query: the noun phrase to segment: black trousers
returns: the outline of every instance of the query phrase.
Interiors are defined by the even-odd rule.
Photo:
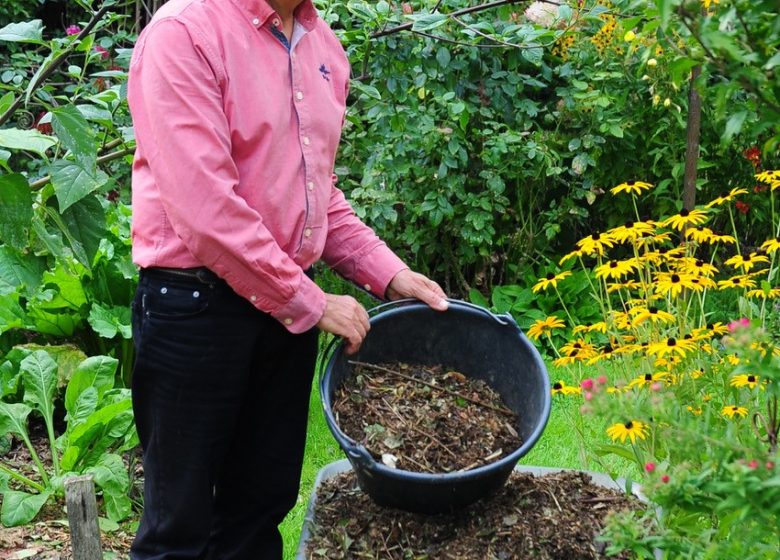
[[[296,502],[301,473],[310,391],[316,357],[318,330],[296,335],[290,333],[272,317],[257,310],[208,271],[191,277],[157,269],[143,269],[133,307],[133,333],[137,356],[132,389],[136,424],[144,452],[145,508],[131,552],[132,560],[166,559],[281,560],[283,546],[277,526]]]

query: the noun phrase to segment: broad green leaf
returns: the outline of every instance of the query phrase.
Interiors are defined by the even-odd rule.
[[[529,45],[521,51],[523,57],[528,61],[536,66],[541,65],[544,52],[543,48],[539,46],[533,46]]]
[[[42,275],[42,284],[46,287],[52,287],[56,292],[54,296],[46,302],[38,305],[48,310],[65,309],[78,310],[87,303],[87,298],[82,281],[82,275],[78,273],[84,271],[83,267],[79,264],[74,263],[75,266],[68,267],[63,261],[58,261],[55,269],[47,271]],[[72,269],[79,268],[78,272]]]
[[[5,113],[7,109],[9,109],[14,102],[15,96],[13,92],[8,92],[0,98],[0,114]]]
[[[0,175],[0,238],[7,244],[21,251],[27,246],[29,228],[33,215],[32,204],[33,200],[27,179],[21,174]]]
[[[0,29],[0,41],[15,42],[25,42],[43,44],[42,36],[43,28],[42,20],[37,19],[25,22],[11,23]]]
[[[93,475],[96,485],[103,489],[107,517],[114,521],[120,521],[130,514],[130,503],[126,496],[130,484],[129,475],[121,457],[115,454],[104,454],[96,464],[85,471]]]
[[[66,229],[66,236],[77,259],[86,267],[91,270],[92,261],[99,248],[101,239],[105,238],[105,213],[99,200],[92,196],[81,199],[62,213],[62,221]]]
[[[84,421],[93,413],[98,409],[98,393],[96,387],[86,387],[78,396],[68,409],[68,413],[66,417],[69,428],[74,427]]]
[[[610,445],[605,444],[597,446],[594,450],[599,457],[606,455],[613,454],[625,458],[630,461],[635,461],[636,459],[633,452],[627,447],[623,447],[615,445]]]
[[[128,339],[132,337],[131,322],[131,313],[129,307],[120,306],[110,307],[105,307],[95,302],[92,307],[88,318],[88,322],[99,335],[105,338],[114,338],[118,333],[123,338]]]
[[[449,65],[451,60],[451,56],[449,50],[445,47],[441,47],[437,50],[436,59],[438,63],[441,68],[445,68]]]
[[[38,288],[41,282],[42,275],[45,269],[45,259],[31,255],[23,255],[10,247],[4,246],[0,246],[0,281],[12,286],[19,288],[24,288],[25,295],[32,296]]]
[[[32,344],[18,345],[16,348],[23,351],[28,355],[33,352],[41,350],[45,351],[53,358],[57,365],[58,375],[58,388],[63,389],[67,384],[83,361],[87,359],[86,355],[78,346],[71,344],[48,345]]]
[[[14,292],[2,294],[0,298],[0,334],[9,330],[23,327],[26,323],[26,314],[19,302],[19,294]]]
[[[50,490],[40,494],[30,494],[25,492],[15,491],[9,491],[4,493],[3,498],[2,510],[0,512],[0,522],[7,527],[11,527],[25,524],[34,519],[51,495]]]
[[[89,459],[86,454],[99,458],[103,452],[107,449],[132,428],[132,401],[126,397],[120,401],[104,406],[93,413],[84,422],[75,427],[68,437],[68,445],[79,449],[76,453],[67,451],[63,456],[62,468],[70,470],[80,461]]]
[[[72,376],[65,393],[65,405],[66,409],[69,413],[73,411],[76,400],[83,391],[89,387],[95,387],[98,398],[102,397],[105,392],[113,387],[114,383],[114,378],[119,360],[106,356],[94,356],[86,359],[80,364]]]
[[[72,104],[52,110],[52,126],[57,136],[65,147],[73,153],[76,159],[85,170],[94,170],[97,154],[97,145],[93,129],[79,110]]]
[[[34,214],[32,221],[33,230],[36,238],[49,253],[53,256],[59,258],[63,257],[65,248],[61,234],[57,231],[50,231],[40,216]]]
[[[24,150],[33,152],[43,157],[48,149],[57,144],[57,140],[50,136],[43,134],[36,129],[25,130],[14,128],[9,128],[5,129],[0,129],[0,147],[3,147],[15,150]]]
[[[42,415],[47,426],[53,427],[54,399],[57,389],[57,364],[45,350],[37,350],[21,361],[20,369],[25,391],[24,397],[25,403],[30,405]]]
[[[727,121],[724,132],[721,138],[721,143],[724,145],[728,144],[735,135],[739,134],[748,115],[748,111],[740,111],[731,116]]]
[[[42,308],[34,307],[27,312],[27,318],[33,322],[35,330],[43,334],[48,334],[56,336],[63,336],[67,337],[72,336],[76,328],[81,322],[81,317],[72,313],[72,311],[58,312],[50,312]]]
[[[27,428],[27,418],[33,409],[22,403],[7,403],[0,400],[0,435],[11,433],[26,437],[28,433]]]
[[[14,395],[18,392],[20,377],[18,369],[9,361],[0,362],[0,399],[8,395]],[[2,332],[2,327],[0,327],[0,332]]]
[[[59,205],[60,213],[64,212],[74,204],[105,184],[109,177],[102,171],[96,168],[94,162],[86,164],[82,161],[59,160],[49,165],[51,180]]]
[[[415,31],[429,31],[439,27],[446,23],[448,19],[447,14],[436,13],[431,14],[417,14],[407,15],[407,18],[413,20],[413,25],[412,29]]]
[[[374,99],[381,100],[381,95],[375,87],[368,85],[362,83],[354,80],[351,84],[352,89],[356,90],[363,94],[367,95],[369,97]]]
[[[105,109],[89,104],[83,104],[81,105],[77,105],[76,107],[83,117],[88,120],[109,126],[113,125],[113,120],[111,112]]]

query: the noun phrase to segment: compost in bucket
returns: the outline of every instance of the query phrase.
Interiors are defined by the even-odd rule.
[[[376,460],[392,468],[421,473],[446,473],[463,472],[489,464],[508,455],[521,446],[518,415],[504,404],[499,394],[483,381],[440,365],[430,366],[396,363],[371,364],[350,361],[352,371],[335,393],[333,408],[337,423],[343,432],[366,448]]]

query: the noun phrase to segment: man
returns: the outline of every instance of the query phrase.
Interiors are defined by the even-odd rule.
[[[324,293],[311,279],[311,265],[321,258],[340,273],[382,298],[416,297],[439,310],[446,309],[445,294],[436,283],[408,269],[355,215],[334,183],[332,172],[345,110],[349,68],[343,49],[308,0],[171,0],[155,16],[136,44],[130,70],[128,97],[138,142],[133,171],[133,255],[141,270],[133,317],[137,362],[132,386],[137,428],[144,451],[145,508],[131,554],[133,560],[206,558],[259,560],[281,558],[282,544],[277,527],[297,499],[308,406],[319,329],[344,338],[348,353],[356,352],[369,328],[367,313],[354,298]]]

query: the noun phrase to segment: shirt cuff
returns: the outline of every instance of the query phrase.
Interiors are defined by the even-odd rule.
[[[382,299],[386,299],[386,289],[395,276],[401,271],[410,268],[386,246],[382,244],[360,257],[351,279],[362,288]]]
[[[299,286],[294,295],[287,303],[274,310],[271,314],[277,320],[290,332],[294,334],[299,334],[309,330],[317,324],[324,314],[326,304],[325,293],[301,270],[301,278]]]

